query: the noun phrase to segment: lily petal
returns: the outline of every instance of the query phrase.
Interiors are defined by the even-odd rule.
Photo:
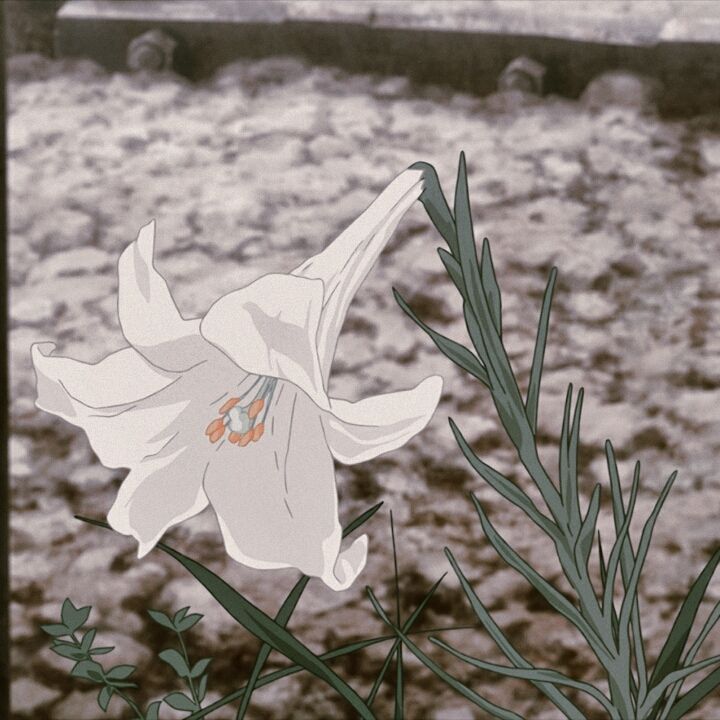
[[[323,385],[316,345],[316,338],[323,297],[323,285],[320,281],[279,274],[268,274],[239,290],[232,292],[216,301],[202,320],[200,329],[205,339],[217,347],[242,369],[251,374],[288,380],[306,392],[319,407],[327,409],[329,405]]]
[[[142,462],[127,475],[108,514],[108,523],[118,532],[135,537],[139,544],[137,557],[142,557],[153,548],[168,528],[201,512],[209,503],[202,486],[207,460],[205,456],[188,448],[182,448],[168,456],[151,458]]]
[[[423,173],[418,170],[406,170],[395,179],[363,213],[333,242],[323,251],[305,262],[293,271],[292,275],[323,280],[325,290],[322,315],[318,329],[317,344],[322,372],[326,385],[338,339],[350,302],[377,259],[403,216],[423,191]]]
[[[164,279],[156,270],[153,263],[155,228],[154,219],[140,230],[137,240],[129,245],[122,254],[119,261],[118,313],[122,330],[128,342],[151,362],[161,368],[173,371],[184,371],[206,359],[209,349],[199,332],[199,320],[186,320],[181,316]]]
[[[339,590],[349,587],[364,567],[367,553],[367,537],[360,538],[340,553],[341,528],[339,523],[333,459],[324,441],[319,409],[305,393],[289,384],[280,382],[265,422],[265,433],[261,439],[241,448],[226,442],[212,457],[205,476],[204,489],[217,515],[228,554],[236,560],[251,567],[263,569],[294,567],[309,575],[319,577],[331,588]]]
[[[187,404],[187,400],[167,390],[179,379],[178,375],[162,371],[150,364],[132,348],[120,350],[94,365],[51,354],[55,346],[50,342],[32,345],[31,352],[37,378],[37,397],[36,406],[84,429],[95,452],[104,466],[111,468],[132,466],[147,454],[158,451],[166,442],[166,430]]]
[[[412,389],[375,396],[355,402],[331,399],[331,412],[323,415],[323,426],[327,442],[334,457],[343,464],[353,464],[366,461],[386,452],[400,447],[427,425],[439,401],[442,389],[442,377],[430,376]]]

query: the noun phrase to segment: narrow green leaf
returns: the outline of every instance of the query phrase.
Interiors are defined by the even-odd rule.
[[[626,635],[632,609],[637,596],[640,575],[649,549],[655,524],[677,476],[676,471],[671,474],[662,490],[652,511],[642,530],[637,555],[632,574],[628,583],[619,615],[619,638],[621,642]]]
[[[605,586],[606,582],[607,574],[607,566],[605,560],[604,554],[601,541],[601,534],[599,530],[597,531],[598,545],[598,555],[600,576],[602,585]]]
[[[460,154],[456,184],[454,204],[454,213],[458,244],[458,251],[457,256],[460,263],[465,285],[474,314],[480,319],[481,297],[485,298],[475,243],[471,209],[468,189],[466,164],[464,152]]]
[[[602,639],[598,636],[576,607],[569,602],[559,591],[524,560],[517,553],[499,534],[490,521],[476,496],[471,493],[471,498],[480,519],[483,530],[488,540],[505,562],[519,572],[548,602],[552,607],[572,623],[586,638],[597,654],[606,658],[610,658],[610,649],[605,646]]]
[[[382,506],[384,502],[379,502],[364,512],[352,521],[342,530],[342,538],[348,537],[353,532],[364,524],[373,517]]]
[[[445,553],[477,618],[500,649],[510,662],[517,667],[529,669],[533,667],[515,648],[504,634],[478,596],[459,566],[451,551],[445,547]],[[535,686],[549,698],[568,720],[585,720],[585,715],[555,687],[549,683],[541,682],[534,682]]]
[[[651,689],[670,673],[681,666],[680,660],[695,620],[699,607],[702,602],[709,584],[720,561],[720,548],[713,555],[690,588],[675,619],[673,626],[655,664],[649,683]]]
[[[692,645],[685,655],[680,666],[685,667],[691,664],[708,636],[720,619],[720,602],[717,602],[707,618]],[[680,681],[672,687],[666,700],[664,696],[660,704],[664,704],[664,708],[660,716],[660,720],[666,720],[669,713],[682,689],[683,681]],[[660,711],[659,706],[656,706],[648,720],[656,720]]]
[[[665,691],[673,684],[712,665],[720,664],[720,655],[716,655],[678,670],[669,673],[648,692],[647,697],[639,715],[644,717],[662,697]]]
[[[450,426],[456,441],[463,454],[477,474],[502,496],[520,509],[553,540],[558,540],[560,536],[555,524],[540,511],[536,507],[530,498],[524,491],[496,470],[482,461],[474,452],[452,418],[448,418]]]
[[[522,451],[530,440],[530,431],[522,398],[507,354],[492,320],[491,313],[482,283],[473,230],[464,153],[461,152],[455,194],[455,216],[458,241],[458,258],[460,262],[470,312],[466,314],[466,322],[474,344],[487,370],[494,401],[504,427],[514,445]],[[549,483],[549,479],[544,477],[538,478],[540,489],[546,501],[554,505],[554,489]],[[468,315],[475,316],[479,338]]]
[[[501,707],[485,699],[442,668],[430,658],[417,646],[397,627],[391,621],[378,601],[370,587],[366,587],[366,591],[375,610],[383,622],[391,628],[401,639],[403,643],[424,665],[441,679],[452,689],[494,717],[503,720],[523,720],[523,718],[512,711]]]
[[[82,660],[75,665],[71,671],[72,676],[90,680],[94,682],[102,682],[104,677],[102,666],[97,662],[90,660]]]
[[[374,682],[366,701],[369,708],[373,703],[392,660],[394,654],[401,642],[400,639],[395,639]],[[414,624],[419,617],[442,582],[445,576],[444,574],[437,580],[423,598],[420,603],[405,622],[402,627],[403,631],[407,634],[412,628]]]
[[[600,506],[601,494],[601,488],[600,484],[596,484],[592,493],[587,512],[579,531],[574,549],[574,554],[579,567],[583,567],[587,568],[597,523]]]
[[[194,711],[198,708],[191,698],[180,692],[172,692],[164,698],[165,703],[177,710],[190,712]]]
[[[203,658],[195,663],[190,673],[190,677],[194,679],[204,674],[208,666],[212,660],[212,658]]]
[[[186,632],[199,622],[203,617],[203,615],[198,613],[193,613],[174,623],[178,632]]]
[[[499,336],[502,337],[502,329],[501,310],[502,306],[501,295],[494,269],[489,242],[487,238],[484,237],[481,254],[480,269],[482,286],[486,297],[492,321]]]
[[[577,476],[573,475],[570,455],[571,433],[572,435],[571,414],[573,391],[573,385],[569,383],[566,395],[563,416],[559,449],[559,474],[560,492],[570,531],[574,537],[578,532],[581,524],[578,495]],[[576,409],[582,403],[581,390],[576,403]]]
[[[395,697],[395,705],[394,720],[403,720],[404,716],[404,697],[403,664],[402,645],[397,647],[396,656],[396,674]]]
[[[113,646],[109,646],[107,647],[99,647],[91,649],[89,652],[90,655],[103,655],[109,653],[116,648]]]
[[[54,637],[59,637],[68,636],[72,634],[72,632],[65,625],[61,624],[47,624],[45,625],[41,625],[41,629],[46,633]]]
[[[87,653],[73,644],[62,643],[53,646],[51,650],[62,657],[69,658],[77,661],[85,658]]]
[[[136,666],[124,664],[126,665],[119,665],[112,668],[106,673],[106,679],[111,680],[125,680],[131,676],[136,670]]]
[[[89,651],[95,638],[96,633],[96,629],[91,628],[84,634],[81,643],[81,649],[86,653]]]
[[[466,292],[462,275],[462,271],[459,262],[453,255],[442,248],[438,248],[437,252],[449,276],[456,288],[464,299],[466,299]]]
[[[191,607],[187,606],[175,612],[172,622],[175,625],[186,616],[187,612]]]
[[[486,371],[482,364],[474,354],[464,346],[434,330],[421,320],[407,303],[397,290],[393,288],[394,297],[401,308],[431,339],[439,350],[455,364],[478,379],[489,388],[489,379]]]
[[[190,670],[183,656],[175,649],[166,649],[159,653],[158,657],[165,662],[170,665],[179,677],[184,678],[188,677],[190,674]]]
[[[97,699],[98,704],[103,711],[106,712],[110,701],[114,692],[114,688],[106,686],[99,691]]]
[[[554,670],[538,668],[525,668],[509,667],[480,660],[457,650],[448,644],[436,638],[431,637],[430,641],[456,657],[473,666],[481,669],[490,671],[503,676],[526,680],[536,683],[544,682],[569,687],[584,692],[601,704],[613,720],[621,720],[620,716],[609,700],[598,690],[588,683],[571,679]]]
[[[543,367],[548,335],[550,314],[557,275],[557,268],[553,267],[550,273],[544,294],[537,332],[526,399],[526,412],[531,428],[534,434],[537,429],[539,398]]]
[[[145,716],[145,720],[159,720],[159,710],[162,703],[161,701],[155,701],[149,704]]]
[[[457,256],[457,240],[454,220],[440,185],[436,170],[432,165],[424,162],[417,162],[410,166],[411,169],[417,169],[423,171],[424,189],[419,199],[429,216],[433,224],[447,243],[452,253]]]
[[[631,618],[631,627],[633,638],[633,647],[639,680],[638,698],[641,703],[647,692],[648,677],[639,605],[639,601],[636,597],[633,607]],[[625,511],[616,459],[611,441],[607,440],[605,444],[605,450],[610,482],[614,522],[617,535],[625,519]],[[627,587],[635,561],[635,554],[629,533],[621,549],[620,563],[623,588]],[[633,474],[634,482],[639,483],[640,477],[640,463],[637,462]],[[615,610],[613,607],[613,627],[617,630],[618,622]]]
[[[204,700],[207,690],[208,678],[208,674],[204,674],[200,679],[198,686],[198,690],[197,691],[200,702]]]
[[[150,609],[148,612],[149,615],[155,622],[164,627],[171,630],[176,630],[173,622],[164,612]]]
[[[629,535],[629,530],[633,515],[636,502],[639,484],[639,476],[636,476],[631,487],[631,493],[627,512],[623,520],[623,523],[617,535],[610,554],[607,565],[602,607],[606,617],[610,617],[610,612],[614,607],[613,600],[615,581],[622,551],[623,546]]]
[[[569,509],[575,520],[576,525],[579,526],[581,516],[578,493],[579,482],[577,469],[579,446],[579,436],[582,410],[584,395],[584,389],[580,387],[576,400],[572,424],[570,430],[569,441],[567,450],[568,456],[569,488]]]
[[[79,608],[75,607],[68,597],[63,603],[61,614],[61,619],[65,626],[69,629],[70,633],[74,632],[82,626],[86,622],[91,610],[91,606],[87,606]]]
[[[708,675],[685,694],[674,704],[666,720],[680,720],[699,704],[720,685],[720,667]]]

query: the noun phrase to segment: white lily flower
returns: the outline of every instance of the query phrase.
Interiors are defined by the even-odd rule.
[[[363,535],[342,551],[333,458],[347,464],[359,463],[401,446],[427,424],[440,398],[442,379],[430,376],[414,388],[351,402],[327,396],[328,378],[340,330],[350,302],[405,212],[422,192],[422,172],[409,169],[396,178],[348,229],[323,251],[288,274],[269,274],[217,300],[202,319],[182,318],[164,280],[153,265],[155,222],[148,223],[119,259],[119,320],[129,346],[92,365],[52,354],[53,343],[34,344],[31,352],[37,376],[38,407],[82,428],[104,467],[130,469],[107,518],[114,530],[137,538],[140,558],[152,549],[167,529],[213,505],[229,556],[247,566],[264,569],[294,567],[338,590],[348,588],[366,564],[367,537]]]

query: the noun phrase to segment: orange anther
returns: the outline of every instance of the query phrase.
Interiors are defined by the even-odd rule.
[[[214,443],[218,441],[224,434],[224,426],[212,432],[209,437],[211,443]]]
[[[228,400],[221,406],[219,410],[219,414],[223,415],[233,408],[240,400],[240,398],[235,397]]]
[[[251,441],[252,437],[253,431],[250,431],[242,435],[237,444],[242,447],[244,447]]]
[[[250,406],[248,412],[248,417],[253,420],[262,410],[264,406],[264,398],[260,398],[253,401]]]
[[[264,432],[264,423],[260,423],[254,427],[252,431],[252,439],[255,443],[261,438]]]
[[[224,429],[224,423],[221,418],[217,418],[211,422],[207,427],[205,431],[205,435],[211,435],[215,432],[220,429]]]
[[[228,439],[231,443],[238,444],[242,436],[240,433],[235,432],[231,432]]]

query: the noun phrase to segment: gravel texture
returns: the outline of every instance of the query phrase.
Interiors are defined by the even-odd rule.
[[[68,663],[53,655],[38,624],[55,620],[64,597],[90,605],[102,644],[116,645],[116,661],[137,663],[147,699],[174,688],[169,674],[154,655],[171,640],[144,615],[147,607],[175,610],[187,604],[207,616],[190,638],[194,656],[215,655],[210,684],[213,699],[244,682],[257,647],[183,570],[157,551],[138,562],[132,541],[73,521],[73,513],[104,516],[124,473],[99,467],[83,433],[34,407],[34,380],[28,347],[34,341],[53,340],[61,353],[92,362],[125,345],[116,318],[116,260],[146,221],[158,219],[158,262],[185,316],[201,315],[218,296],[269,271],[288,270],[332,240],[394,176],[417,159],[432,162],[449,192],[459,151],[467,152],[476,232],[490,238],[503,295],[505,339],[514,365],[525,384],[544,283],[552,264],[560,271],[541,401],[541,454],[554,469],[566,383],[582,384],[586,392],[581,467],[586,498],[596,481],[607,484],[601,442],[613,438],[626,485],[635,457],[644,465],[638,512],[645,517],[667,475],[677,467],[681,474],[656,534],[642,586],[644,629],[657,653],[683,592],[718,544],[720,417],[720,117],[667,124],[641,108],[579,103],[499,94],[482,100],[433,87],[417,88],[400,78],[353,76],[287,59],[237,63],[222,70],[207,84],[194,87],[173,76],[149,78],[107,74],[88,61],[58,62],[22,55],[9,61],[9,112],[11,413],[13,706],[15,718],[91,719],[102,717],[90,685],[67,678]],[[561,586],[560,568],[527,521],[473,476],[453,442],[446,418],[452,416],[483,458],[525,485],[487,393],[443,358],[395,305],[390,288],[395,285],[430,324],[452,337],[465,339],[460,308],[434,249],[442,243],[419,205],[411,210],[352,305],[335,363],[331,392],[351,398],[406,385],[436,371],[445,377],[444,397],[430,426],[403,449],[356,467],[337,467],[342,519],[347,520],[381,499],[393,510],[398,534],[402,608],[409,613],[432,582],[449,569],[441,549],[449,545],[517,647],[538,664],[592,680],[597,672],[579,638],[498,558],[483,537],[466,493],[475,491],[512,544]],[[393,587],[388,514],[383,510],[369,525],[371,556],[358,584],[340,595],[311,582],[290,627],[317,650],[382,630],[364,595],[368,583],[391,608]],[[297,577],[293,571],[261,572],[244,568],[225,557],[214,516],[208,511],[168,533],[168,541],[221,574],[272,615]],[[322,718],[345,717],[347,712],[315,679],[299,675],[256,693],[250,718]],[[407,717],[445,720],[481,717],[410,658],[407,662]],[[468,671],[429,650],[480,692],[529,718],[552,720],[556,717],[531,687]],[[431,605],[423,627],[470,621],[470,612],[451,573]],[[381,649],[337,666],[366,693],[382,661]],[[501,659],[481,630],[447,635],[470,653]],[[378,698],[378,717],[391,716],[392,694],[386,689]],[[708,702],[694,718],[720,718],[720,701]],[[600,530],[609,538],[610,509],[604,503]],[[720,599],[717,581],[707,596],[711,603]],[[706,650],[720,653],[718,633]]]

